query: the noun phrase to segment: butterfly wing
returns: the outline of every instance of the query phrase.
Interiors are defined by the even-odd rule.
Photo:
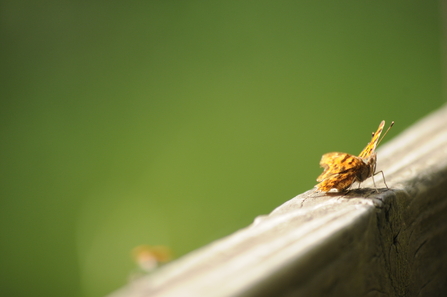
[[[322,191],[327,192],[334,188],[338,190],[338,192],[342,192],[343,191],[350,186],[356,181],[356,173],[353,169],[343,173],[336,174],[324,180],[318,184],[316,186],[319,191]]]
[[[334,152],[323,155],[320,162],[320,166],[324,168],[323,173],[316,180],[321,183],[316,185],[318,190],[326,192],[335,187],[339,192],[349,187],[356,179],[356,175],[365,165],[362,159],[352,155],[345,153]]]
[[[382,121],[379,126],[377,130],[373,135],[371,140],[368,144],[359,155],[360,158],[367,158],[371,156],[375,150],[377,143],[382,132],[385,124],[385,121]]]
[[[337,152],[328,153],[323,155],[320,161],[320,167],[324,168],[323,172],[317,179],[319,182],[331,176],[341,173],[346,172],[347,170],[361,166],[363,161],[357,157],[350,154]]]

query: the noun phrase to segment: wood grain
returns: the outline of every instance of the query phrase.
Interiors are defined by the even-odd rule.
[[[283,204],[266,216],[260,216],[249,226],[193,252],[163,267],[152,275],[146,276],[111,294],[110,297],[207,296],[444,296],[447,291],[447,105],[420,121],[378,149],[378,170],[384,170],[390,191],[383,187],[378,194],[372,187],[372,179],[362,183],[362,189],[354,190],[343,196],[319,193],[312,189]],[[375,184],[384,185],[378,177]]]

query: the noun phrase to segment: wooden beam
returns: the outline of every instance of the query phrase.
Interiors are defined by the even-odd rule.
[[[268,215],[259,217],[249,226],[193,252],[159,269],[156,273],[141,278],[113,293],[110,297],[211,296],[443,296],[447,291],[447,105],[405,130],[402,134],[380,147],[378,151],[378,168],[384,171],[389,189],[381,188],[377,194],[370,179],[362,184],[362,189],[355,189],[344,195],[319,193],[312,189],[281,205]],[[383,184],[379,175],[375,182],[379,187]]]

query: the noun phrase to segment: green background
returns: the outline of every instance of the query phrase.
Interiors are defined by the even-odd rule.
[[[273,208],[314,186],[321,171],[318,164],[321,155],[329,151],[360,152],[381,120],[397,121],[387,140],[444,103],[442,79],[442,31],[440,7],[436,1],[63,1],[5,1],[1,2],[0,202],[0,287],[4,296],[102,296],[125,284],[134,265],[129,255],[132,248],[140,244],[165,244],[173,249],[177,257],[250,224],[257,215],[269,213]]]

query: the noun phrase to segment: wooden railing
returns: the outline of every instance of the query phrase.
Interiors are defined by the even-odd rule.
[[[378,167],[385,172],[389,190],[381,188],[377,194],[370,179],[362,183],[362,189],[351,190],[347,195],[325,194],[310,190],[281,205],[268,215],[256,218],[253,224],[191,253],[159,269],[156,273],[141,278],[110,295],[110,297],[207,296],[447,296],[447,105],[417,123],[392,140],[380,147],[378,151]],[[377,186],[383,185],[380,178],[376,178]]]

